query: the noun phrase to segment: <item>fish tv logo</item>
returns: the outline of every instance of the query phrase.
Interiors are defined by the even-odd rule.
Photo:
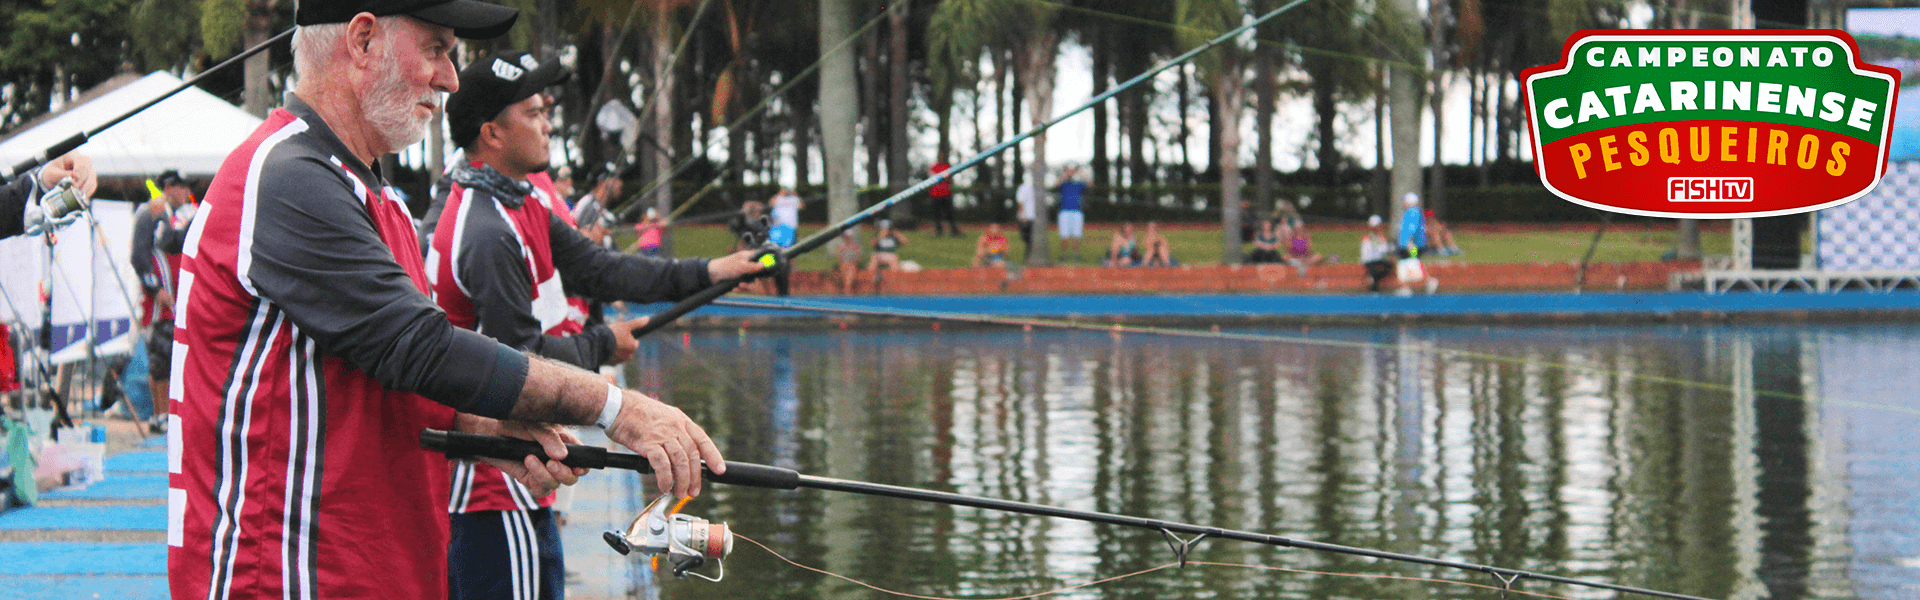
[[[1688,218],[1748,218],[1803,213],[1843,204],[1871,192],[1886,170],[1899,71],[1861,62],[1854,39],[1838,30],[1588,30],[1567,40],[1560,63],[1525,70],[1522,85],[1537,172],[1547,187],[1561,198],[1598,209],[1645,216]]]

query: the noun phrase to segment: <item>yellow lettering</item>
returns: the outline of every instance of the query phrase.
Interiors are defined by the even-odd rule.
[[[1770,130],[1767,154],[1767,163],[1784,166],[1787,164],[1786,150],[1791,138],[1787,132],[1779,130]]]
[[[1850,147],[1843,141],[1837,141],[1831,146],[1832,158],[1826,165],[1826,171],[1829,175],[1837,177],[1844,174],[1846,170],[1846,159],[1850,154]]]
[[[1584,166],[1585,162],[1591,159],[1591,150],[1587,144],[1581,143],[1572,145],[1569,150],[1576,172],[1578,179],[1585,179],[1587,176]]]
[[[1804,170],[1814,168],[1818,162],[1819,139],[1817,135],[1811,134],[1806,134],[1801,139],[1796,157],[1797,166]]]
[[[1661,157],[1662,161],[1671,164],[1680,164],[1681,160],[1680,156],[1681,152],[1677,131],[1672,128],[1663,128],[1658,135]]]
[[[1601,154],[1605,170],[1610,172],[1620,169],[1622,165],[1613,158],[1618,154],[1618,150],[1613,146],[1616,136],[1611,136],[1600,137]]]
[[[1738,127],[1727,126],[1722,128],[1720,160],[1723,162],[1734,162],[1738,160],[1738,156],[1734,153],[1734,149],[1737,145],[1737,139]]]
[[[1645,145],[1648,136],[1642,131],[1632,131],[1627,138],[1629,144],[1633,150],[1629,155],[1629,159],[1633,166],[1644,166],[1650,161],[1650,154]]]

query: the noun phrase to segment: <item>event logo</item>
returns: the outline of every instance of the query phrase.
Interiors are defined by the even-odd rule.
[[[1589,30],[1568,39],[1560,63],[1524,70],[1522,86],[1538,173],[1548,189],[1569,201],[1607,211],[1648,216],[1688,218],[1748,218],[1808,212],[1846,203],[1867,194],[1885,174],[1899,71],[1861,62],[1853,37],[1839,30]]]

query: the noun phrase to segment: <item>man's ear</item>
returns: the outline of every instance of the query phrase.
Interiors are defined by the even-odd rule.
[[[375,68],[374,61],[377,54],[372,46],[375,39],[380,36],[380,26],[375,16],[370,13],[363,12],[356,15],[348,22],[346,35],[348,60],[356,66],[363,68]]]

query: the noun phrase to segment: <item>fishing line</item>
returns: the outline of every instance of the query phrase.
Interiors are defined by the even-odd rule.
[[[1180,562],[1172,562],[1129,573],[1070,586],[1026,595],[987,599],[946,597],[914,594],[884,588],[834,572],[800,563],[733,529],[732,536],[748,542],[777,558],[795,567],[836,578],[889,595],[922,600],[1027,600],[1091,587],[1180,566]],[[1444,579],[1398,575],[1341,573],[1252,564],[1199,561],[1189,560],[1186,564],[1288,572],[1308,575],[1370,579],[1398,580],[1456,585],[1555,600],[1572,600],[1562,596],[1504,588],[1490,585]]]
[[[630,220],[644,204],[644,198],[662,186],[670,184],[672,180],[701,159],[729,137],[737,134],[736,127],[751,119],[756,118],[777,98],[781,98],[790,89],[815,73],[825,61],[827,57],[840,52],[875,26],[893,10],[902,5],[895,4],[857,28],[846,38],[822,54],[820,58],[797,74],[789,81],[765,95],[760,102],[738,118],[723,125],[729,133],[708,143],[699,155],[686,158],[663,175],[655,179],[648,187],[633,195],[617,210]]]
[[[1294,0],[1143,72],[1093,97],[1079,105],[963,161],[942,172],[918,181],[892,196],[834,224],[817,231],[787,248],[763,251],[754,259],[771,268],[784,268],[791,259],[821,247],[844,232],[898,203],[923,192],[942,181],[950,181],[952,177],[1038,134],[1168,70],[1181,65],[1218,45],[1231,41],[1237,36],[1304,4],[1308,0]],[[653,315],[649,323],[634,330],[633,336],[643,336],[716,299],[738,287],[747,279],[737,278],[721,281],[682,300],[663,312]]]
[[[859,308],[820,302],[789,299],[777,300],[755,300],[734,298],[715,300],[713,304],[734,307],[852,314],[852,315],[939,320],[984,324],[1061,329],[1208,339],[1219,339],[1250,342],[1307,345],[1370,350],[1399,350],[1397,346],[1372,342],[1321,339],[1282,335],[1198,330],[1114,324],[1096,324],[1054,319],[1008,317],[893,308],[883,309]],[[1636,380],[1729,393],[1743,391],[1730,385],[1648,374],[1630,373],[1604,367],[1578,365],[1435,346],[1429,349],[1438,355],[1520,365],[1553,368],[1571,372],[1589,372]],[[1823,403],[1840,407],[1883,410],[1920,416],[1919,408],[1846,400],[1822,399]],[[1754,396],[1779,398],[1808,402],[1807,395],[1755,388]],[[1264,316],[1235,310],[1242,316]]]

